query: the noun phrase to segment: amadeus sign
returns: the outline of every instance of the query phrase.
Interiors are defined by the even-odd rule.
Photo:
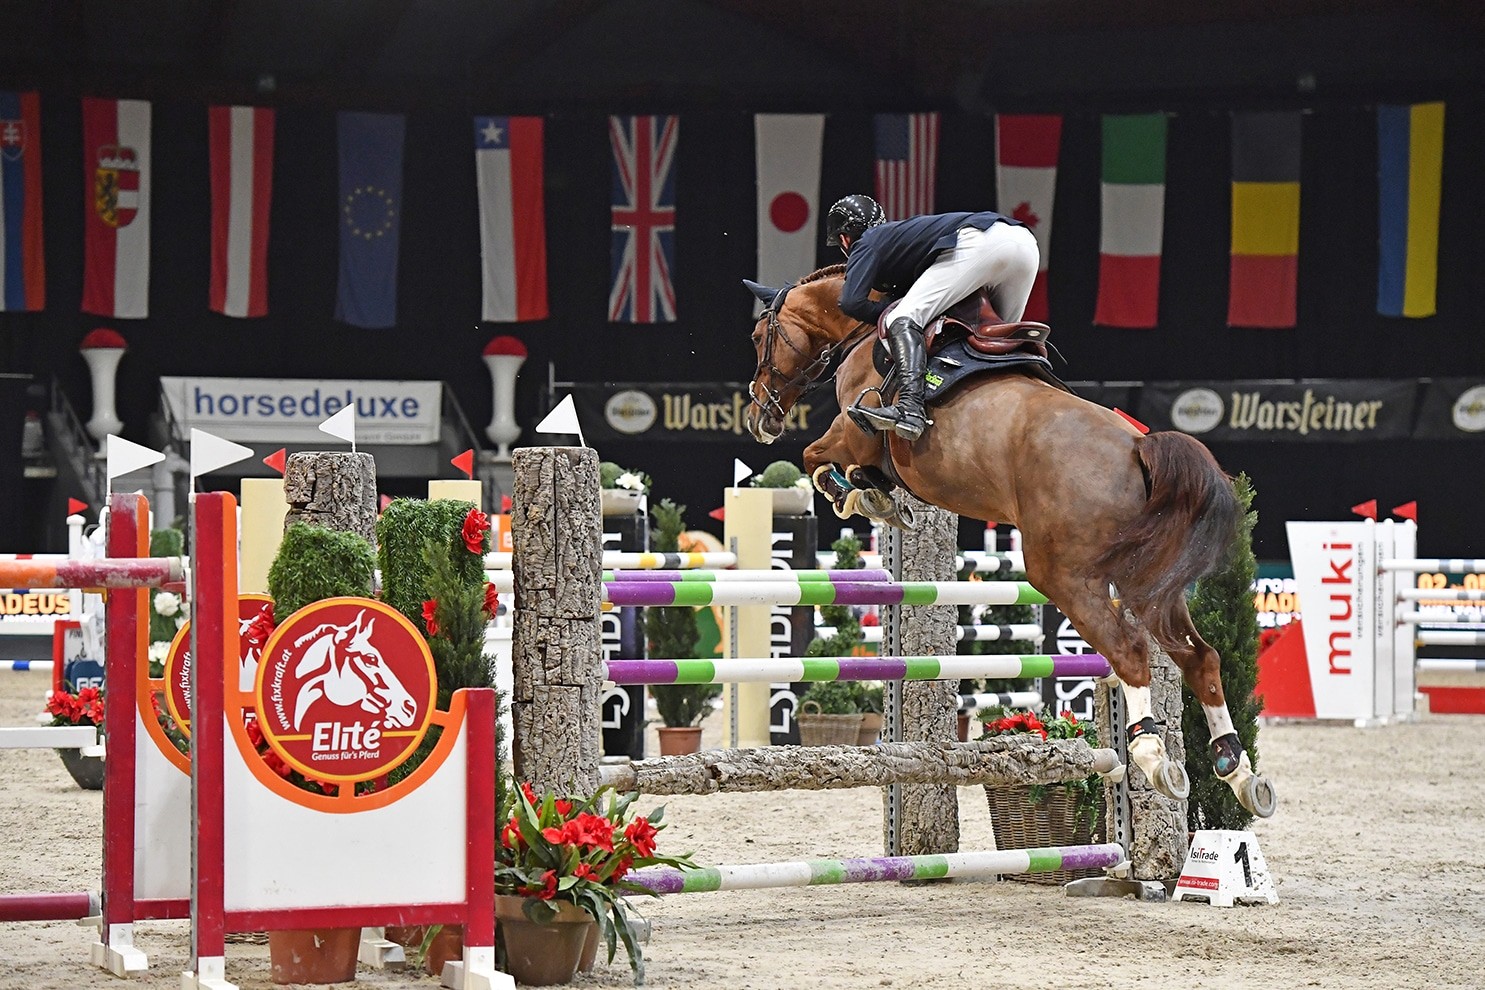
[[[1309,442],[1347,442],[1404,438],[1410,435],[1418,382],[1411,380],[1318,380],[1296,381],[1256,381],[1147,383],[1141,391],[1139,419],[1153,430],[1175,429],[1215,441],[1255,440]]]
[[[192,427],[235,441],[267,441],[275,443],[310,443],[328,440],[318,429],[320,423],[350,405],[355,409],[357,442],[361,444],[410,445],[433,444],[439,440],[442,383],[434,381],[399,381],[161,377],[161,389],[181,440],[188,439]]]

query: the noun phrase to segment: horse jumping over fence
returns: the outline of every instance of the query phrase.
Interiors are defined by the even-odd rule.
[[[903,527],[912,522],[889,495],[895,484],[925,501],[966,517],[1015,524],[1022,532],[1027,578],[1066,614],[1086,640],[1110,662],[1129,702],[1129,755],[1162,794],[1180,800],[1190,791],[1183,767],[1168,759],[1152,718],[1149,655],[1151,638],[1170,655],[1205,708],[1215,768],[1248,811],[1267,818],[1277,803],[1272,785],[1253,771],[1231,722],[1220,681],[1220,655],[1198,636],[1185,604],[1185,588],[1218,565],[1237,535],[1241,511],[1230,479],[1202,443],[1180,432],[1141,433],[1121,416],[1021,370],[972,376],[928,410],[933,426],[913,444],[888,433],[865,433],[843,411],[804,453],[804,467],[843,516],[855,512]],[[784,290],[749,285],[766,307],[751,333],[757,357],[747,427],[757,441],[770,444],[782,434],[787,413],[810,388],[834,376],[839,407],[844,411],[866,390],[883,384],[872,358],[873,329],[839,310],[843,265],[819,270]]]

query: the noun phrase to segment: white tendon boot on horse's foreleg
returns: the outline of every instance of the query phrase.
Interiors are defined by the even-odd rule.
[[[1219,706],[1203,706],[1207,718],[1215,771],[1218,777],[1230,786],[1242,807],[1259,818],[1270,818],[1276,810],[1276,793],[1272,784],[1265,778],[1253,773],[1249,756],[1244,750],[1233,725],[1226,704]]]
[[[1189,795],[1190,787],[1189,779],[1183,767],[1167,758],[1163,742],[1157,733],[1152,713],[1150,687],[1137,688],[1124,684],[1123,688],[1128,712],[1128,750],[1131,760],[1143,773],[1157,792],[1173,800],[1183,800]]]

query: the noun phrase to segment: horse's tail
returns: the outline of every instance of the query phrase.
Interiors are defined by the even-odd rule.
[[[1147,480],[1148,495],[1141,514],[1121,529],[1115,542],[1100,556],[1098,564],[1116,587],[1122,606],[1133,612],[1159,644],[1170,644],[1173,634],[1169,619],[1170,610],[1183,599],[1187,586],[1218,567],[1238,534],[1242,511],[1232,481],[1203,444],[1182,432],[1154,432],[1136,440],[1136,449]]]

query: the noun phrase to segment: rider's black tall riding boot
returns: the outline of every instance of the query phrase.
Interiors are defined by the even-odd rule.
[[[899,436],[914,442],[921,436],[927,425],[924,402],[926,354],[923,330],[907,317],[892,321],[888,328],[888,340],[899,383],[894,405],[878,408],[868,408],[858,404],[852,408],[879,430],[895,432]]]

